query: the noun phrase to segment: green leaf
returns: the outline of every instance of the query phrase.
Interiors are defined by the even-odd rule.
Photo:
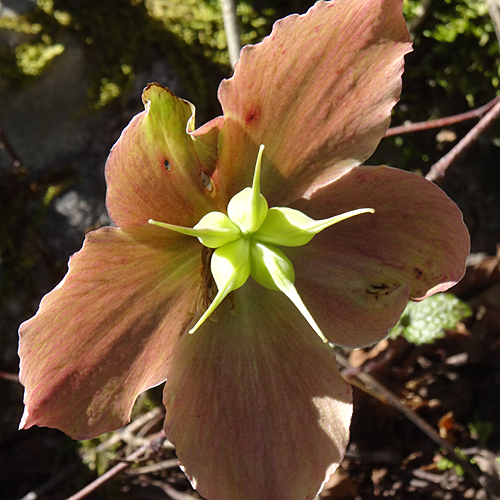
[[[478,441],[484,447],[486,447],[488,440],[494,432],[494,425],[491,421],[487,421],[479,420],[476,416],[476,420],[467,424],[468,429],[472,438]]]
[[[390,337],[395,338],[400,335],[404,336],[406,340],[414,344],[419,345],[426,343],[433,343],[436,339],[443,338],[446,330],[455,328],[457,322],[472,315],[472,311],[468,305],[449,293],[440,293],[427,298],[421,302],[409,302],[397,325],[390,331]]]

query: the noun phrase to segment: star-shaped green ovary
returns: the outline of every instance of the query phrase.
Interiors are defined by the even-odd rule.
[[[187,235],[197,237],[204,246],[215,249],[211,261],[211,271],[217,286],[218,291],[214,299],[189,333],[193,333],[201,326],[228,294],[242,286],[250,276],[259,284],[269,289],[283,292],[295,305],[321,339],[326,343],[327,340],[304,304],[294,285],[295,275],[292,263],[277,246],[291,247],[304,245],[324,229],[336,223],[359,214],[375,212],[373,208],[364,208],[351,211],[327,219],[316,221],[297,210],[284,207],[269,208],[266,200],[260,192],[260,178],[261,162],[264,146],[261,144],[257,158],[252,187],[245,188],[231,199],[227,208],[227,215],[220,212],[211,212],[206,215],[192,228],[188,228],[155,221],[150,219],[149,223]]]

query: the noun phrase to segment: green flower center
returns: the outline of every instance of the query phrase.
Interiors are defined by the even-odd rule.
[[[318,221],[312,219],[298,210],[282,207],[269,208],[266,200],[260,192],[260,177],[261,163],[264,145],[260,145],[252,187],[247,187],[233,197],[228,204],[227,215],[220,212],[211,212],[206,215],[192,228],[188,228],[150,220],[149,223],[190,236],[197,237],[204,246],[215,249],[211,261],[211,269],[218,291],[212,302],[189,333],[196,331],[206,320],[230,292],[242,286],[250,276],[259,284],[269,289],[283,292],[295,305],[314,330],[325,343],[327,340],[302,301],[294,285],[295,275],[292,263],[277,246],[291,247],[305,245],[322,230],[343,220],[364,213],[374,213],[374,209],[366,208],[355,210],[326,219]]]

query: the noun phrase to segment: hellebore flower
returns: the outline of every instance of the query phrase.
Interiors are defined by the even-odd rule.
[[[258,45],[244,48],[233,78],[222,82],[218,92],[224,115],[195,130],[193,106],[155,83],[148,86],[143,95],[145,110],[133,119],[111,151],[106,167],[108,211],[118,228],[103,228],[88,234],[82,249],[70,259],[69,270],[61,284],[43,298],[38,313],[20,327],[21,380],[26,389],[22,428],[38,425],[55,427],[78,439],[90,438],[126,424],[137,394],[166,380],[163,399],[167,410],[165,429],[189,478],[204,497],[219,500],[312,500],[341,460],[347,444],[351,409],[351,390],[339,375],[334,354],[319,336],[339,345],[361,347],[383,339],[401,315],[409,298],[417,299],[448,288],[462,277],[470,241],[457,206],[437,187],[419,176],[392,168],[359,166],[374,150],[388,126],[391,109],[399,97],[404,54],[411,50],[399,0],[339,0],[318,3],[304,16],[293,15],[276,23],[270,36]]]

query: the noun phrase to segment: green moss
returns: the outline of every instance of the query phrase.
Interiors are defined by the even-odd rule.
[[[477,418],[476,418],[475,422],[472,422],[467,425],[472,438],[478,440],[480,444],[484,447],[486,447],[489,439],[493,433],[495,428],[494,424],[489,421],[483,421]]]
[[[417,50],[426,50],[427,54],[417,71],[426,73],[433,83],[442,88],[451,96],[455,93],[475,96],[469,102],[470,106],[474,106],[478,93],[490,92],[499,86],[498,71],[500,67],[500,52],[492,21],[488,12],[488,4],[483,0],[435,0],[432,5],[421,34],[415,34],[414,41]],[[411,21],[419,12],[420,4],[419,0],[404,0],[404,10],[407,20]]]
[[[116,459],[116,453],[122,445],[121,441],[119,439],[112,445],[103,449],[100,446],[111,438],[115,433],[107,433],[93,439],[79,441],[81,458],[83,463],[92,471],[96,471],[98,476],[100,476],[108,470],[112,461]]]
[[[227,51],[227,43],[219,0],[146,0],[146,5],[150,16],[163,23],[168,30],[176,35],[188,45],[198,44],[202,47],[204,56],[217,63],[229,66],[229,59]],[[259,13],[249,4],[242,2],[237,5],[237,15],[240,19],[241,35],[243,45],[259,42],[269,31],[275,11],[268,8]]]
[[[66,33],[77,39],[84,49],[89,83],[89,100],[93,107],[99,108],[114,100],[130,87],[138,71],[145,69],[159,55],[168,60],[191,98],[203,110],[203,106],[210,107],[215,99],[215,91],[220,79],[230,73],[226,41],[219,0],[111,0],[107,1],[89,0],[83,3],[66,0],[38,0],[36,10],[16,19],[0,19],[0,27],[25,34],[25,40],[16,47],[0,47],[0,73],[15,85],[41,74],[55,57],[64,51],[61,41]],[[261,40],[269,30],[274,18],[274,10],[268,8],[258,12],[248,3],[240,3],[237,8],[241,23],[243,44],[255,43]]]
[[[16,60],[17,66],[24,75],[28,75],[35,76],[39,75],[52,59],[63,52],[65,48],[62,44],[49,44],[41,42],[33,44],[27,43],[23,43],[15,48]]]
[[[64,51],[63,45],[54,41],[62,33],[58,28],[58,24],[52,16],[47,14],[44,10],[39,8],[33,14],[12,18],[0,18],[0,29],[14,32],[20,35],[14,38],[19,40],[18,44],[14,46],[6,43],[0,45],[0,73],[11,86],[17,88],[21,85],[28,84],[48,67],[51,61]]]

